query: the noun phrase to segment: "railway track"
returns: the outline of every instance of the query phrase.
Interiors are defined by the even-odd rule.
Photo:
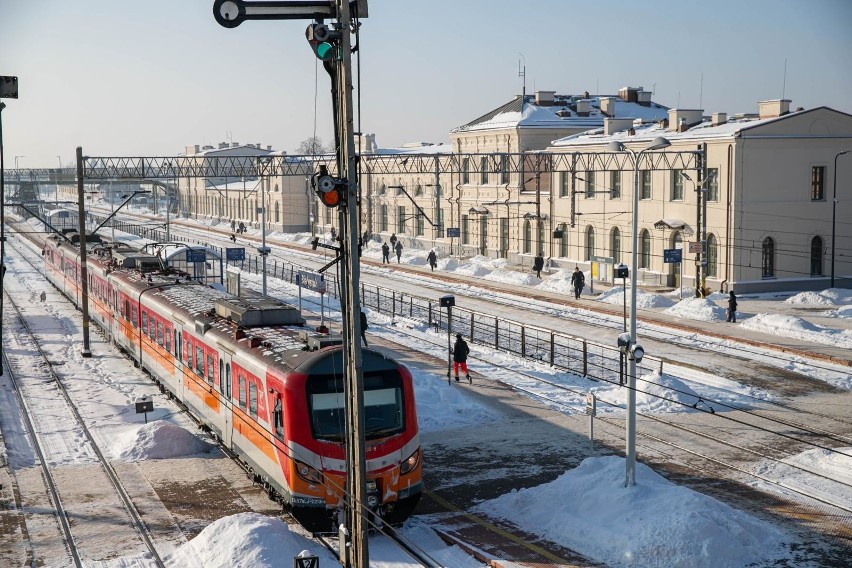
[[[129,550],[136,549],[155,566],[164,567],[151,535],[129,493],[87,426],[56,370],[56,365],[40,347],[38,339],[29,326],[12,295],[6,294],[6,304],[14,313],[3,329],[14,330],[7,339],[7,348],[3,353],[7,371],[21,410],[21,416],[46,488],[50,505],[60,529],[68,559],[57,564],[67,565],[67,561],[80,568],[94,560],[102,560],[97,542],[108,530],[111,539],[124,542]],[[57,560],[40,554],[43,543],[37,540],[44,532],[31,530],[26,533],[35,562],[48,564]],[[96,496],[102,505],[113,500],[112,506],[102,508],[107,517],[90,516],[86,500]],[[74,481],[56,471],[63,465],[77,464],[86,477]],[[32,366],[32,354],[36,354],[40,362]],[[77,485],[86,486],[82,493]],[[25,503],[23,515],[28,516]],[[57,424],[63,425],[58,433]],[[113,498],[106,495],[111,490]]]

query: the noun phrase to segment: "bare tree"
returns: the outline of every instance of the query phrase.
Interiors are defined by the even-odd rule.
[[[299,145],[296,151],[296,154],[301,155],[309,155],[330,153],[333,149],[328,146],[326,146],[319,137],[313,136],[302,141]]]

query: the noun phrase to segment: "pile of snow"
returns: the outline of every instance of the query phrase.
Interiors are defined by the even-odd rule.
[[[637,308],[649,309],[652,308],[669,308],[675,305],[675,301],[665,295],[649,293],[637,288]],[[625,291],[620,287],[615,287],[603,293],[596,300],[610,304],[625,305]],[[626,302],[629,307],[630,302],[630,291],[628,287],[626,293]]]
[[[571,278],[574,271],[564,270],[557,270],[557,271],[547,276],[541,283],[537,285],[537,288],[544,291],[557,293],[572,294],[574,293],[571,283]],[[588,291],[587,287],[584,291]]]
[[[797,500],[801,498],[794,490],[808,494],[830,503],[834,503],[847,509],[852,508],[852,493],[848,490],[852,482],[852,447],[841,447],[833,451],[820,448],[811,449],[785,459],[781,462],[773,461],[764,461],[754,469],[755,473],[771,481],[780,482],[780,485],[760,479],[752,479],[748,484],[762,490],[782,494]],[[808,472],[815,472],[826,477],[819,477]]]
[[[567,472],[552,482],[537,487],[517,490],[474,507],[477,512],[509,520],[524,530],[578,552],[596,561],[613,567],[628,566],[659,567],[682,566],[698,567],[743,566],[785,557],[784,544],[789,537],[778,528],[712,498],[670,482],[643,464],[636,463],[636,486],[624,488],[625,462],[621,457],[587,458],[575,469]]]
[[[465,385],[448,385],[445,377],[440,377],[437,381],[435,374],[413,367],[409,367],[413,378],[419,427],[421,432],[434,432],[472,425],[482,424],[495,421],[499,419],[498,413],[482,405],[464,391]]]
[[[800,339],[805,341],[838,347],[852,348],[852,330],[837,330],[823,327],[805,320],[799,317],[779,314],[758,314],[743,322],[743,327],[756,331]]]
[[[826,305],[835,306],[839,305],[852,304],[852,290],[831,288],[821,291],[814,291],[802,292],[786,299],[784,303],[795,305]]]
[[[682,381],[669,375],[661,375],[657,370],[637,378],[636,407],[638,412],[648,413],[655,412],[684,412],[697,403],[700,395]],[[627,403],[628,391],[627,387],[615,386],[594,391],[600,399],[626,407]],[[598,409],[613,408],[608,405],[601,405]],[[702,409],[707,410],[706,406],[701,405]]]
[[[306,549],[310,555],[318,556],[320,566],[331,566],[337,563],[336,558],[320,544],[294,532],[282,520],[255,513],[243,513],[225,517],[213,522],[194,538],[164,559],[166,566],[180,568],[191,566],[210,568],[273,568],[292,565],[292,559]]]
[[[852,318],[852,305],[848,306],[845,306],[836,310],[830,310],[824,313],[825,317],[842,318]]]
[[[537,285],[542,281],[532,273],[503,270],[495,270],[484,276],[483,279],[502,283],[513,284],[523,286],[535,286]]]
[[[665,310],[665,313],[676,316],[701,321],[724,321],[726,309],[717,305],[711,301],[705,298],[696,298],[685,298],[673,306]]]
[[[134,461],[149,459],[165,459],[205,453],[211,450],[214,446],[201,440],[190,432],[181,427],[163,420],[157,420],[130,430],[116,437],[112,447],[113,454],[116,458]]]

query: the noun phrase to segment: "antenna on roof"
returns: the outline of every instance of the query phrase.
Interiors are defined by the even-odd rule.
[[[782,99],[785,99],[786,85],[787,63],[787,58],[785,58],[784,63],[784,72],[783,76],[782,93]]]
[[[699,100],[699,104],[698,108],[703,110],[703,105],[702,107],[703,101],[703,73],[702,71],[700,78],[700,89]]]
[[[523,67],[519,59],[519,65],[518,76],[522,78],[522,102],[521,107],[522,111],[525,101],[526,88],[525,77],[526,76],[525,69],[525,56],[519,52],[519,54],[523,60]]]

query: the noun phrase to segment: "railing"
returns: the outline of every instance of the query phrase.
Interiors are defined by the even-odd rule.
[[[572,335],[487,314],[455,305],[452,312],[451,332],[466,335],[471,343],[485,346],[529,360],[534,360],[558,369],[592,379],[621,383],[625,382],[621,353],[617,348]],[[360,294],[362,306],[393,318],[398,317],[411,319],[425,324],[439,332],[448,330],[447,310],[440,307],[437,299],[426,298],[375,285],[368,285],[362,282]],[[294,284],[299,270],[315,271],[314,268],[275,258],[267,258],[267,275]],[[155,240],[165,240],[165,231],[123,221],[115,221],[115,229]],[[262,274],[262,257],[246,251],[245,261],[227,263],[250,273]],[[171,235],[172,241],[203,245],[218,252],[225,259],[225,248],[211,245],[199,240]],[[636,372],[643,375],[662,363],[659,359],[644,357]],[[339,298],[339,284],[334,274],[326,274],[327,291],[333,298]]]

